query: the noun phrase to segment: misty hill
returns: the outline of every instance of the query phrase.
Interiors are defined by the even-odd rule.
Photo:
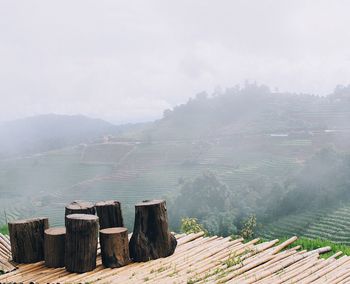
[[[340,206],[350,207],[349,154],[350,150],[349,114],[350,108],[349,91],[342,89],[326,97],[276,93],[263,86],[248,85],[243,88],[235,88],[209,96],[201,93],[187,103],[164,112],[164,118],[149,124],[140,126],[128,126],[114,133],[115,127],[100,127],[107,132],[94,132],[111,134],[106,141],[86,139],[89,135],[77,138],[82,144],[21,159],[0,161],[0,204],[7,216],[0,215],[0,224],[6,217],[49,215],[54,225],[63,225],[61,206],[75,199],[86,199],[92,201],[115,198],[122,202],[126,226],[131,228],[133,217],[133,205],[140,200],[165,197],[168,201],[170,223],[175,230],[183,216],[196,217],[213,233],[228,235],[238,233],[244,219],[251,214],[256,214],[259,223],[273,226],[280,235],[288,235],[287,226],[282,227],[277,219],[292,216],[317,216],[317,208],[322,207],[328,214]],[[76,126],[76,132],[70,135],[84,133]],[[346,241],[350,243],[350,234]]]
[[[271,92],[268,87],[248,84],[243,88],[238,87],[227,89],[222,92],[217,92],[210,96],[205,93],[198,94],[194,99],[190,99],[186,104],[180,105],[171,110],[165,110],[163,118],[155,123],[151,131],[147,132],[148,139],[207,139],[232,137],[237,134],[279,134],[327,130],[334,131],[349,129],[350,113],[350,89],[338,87],[334,94],[324,97],[312,95]]]
[[[10,156],[44,152],[50,150],[62,148],[71,145],[75,145],[83,142],[86,143],[107,134],[115,134],[119,132],[118,127],[100,119],[94,119],[79,115],[63,115],[50,114],[26,118],[8,122],[4,122],[0,124],[0,157],[6,157]]]

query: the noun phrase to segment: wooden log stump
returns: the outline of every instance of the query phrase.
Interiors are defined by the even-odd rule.
[[[65,206],[65,216],[73,214],[88,214],[95,215],[95,209],[94,205],[90,202],[78,200],[76,200]]]
[[[10,238],[12,257],[13,260],[18,263],[34,263],[40,261],[44,259],[44,232],[49,226],[48,218],[34,218],[31,219],[12,221],[8,223]]]
[[[97,243],[98,231],[98,216],[87,214],[73,214],[66,216],[66,230],[65,253],[65,262],[66,270],[70,272],[82,273],[90,271],[96,268]]]
[[[44,254],[45,264],[48,267],[52,268],[65,267],[65,245],[66,227],[55,227],[57,228],[52,228],[45,230]]]
[[[101,252],[102,262],[105,267],[114,268],[121,267],[126,265],[130,263],[129,250],[128,232],[127,228],[121,227],[115,227],[113,228],[108,228],[100,230],[100,238]]]
[[[140,262],[169,256],[173,254],[177,244],[176,238],[169,232],[166,206],[166,202],[163,200],[153,200],[149,201],[147,200],[135,205],[135,215],[134,230],[129,245],[130,255],[134,262]]]
[[[96,211],[99,218],[100,229],[110,228],[115,227],[124,227],[123,219],[122,215],[121,206],[120,202],[113,200],[109,200],[111,201],[105,201],[97,202],[95,205]]]

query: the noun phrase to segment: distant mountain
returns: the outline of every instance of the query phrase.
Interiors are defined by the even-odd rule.
[[[186,103],[178,106],[171,110],[165,110],[163,118],[155,122],[149,130],[143,133],[144,139],[153,140],[176,140],[193,139],[198,140],[231,138],[237,135],[248,134],[282,134],[318,131],[335,131],[349,129],[350,113],[350,87],[337,90],[332,94],[324,97],[312,95],[271,92],[268,87],[251,84],[242,88],[232,88],[210,96],[205,93],[201,93]]]
[[[116,134],[120,131],[119,127],[100,119],[94,119],[80,115],[63,115],[50,114],[46,115],[42,115],[6,122],[0,123],[0,157],[4,158],[9,156],[30,154],[42,152],[60,148],[67,146],[91,141],[104,135]]]

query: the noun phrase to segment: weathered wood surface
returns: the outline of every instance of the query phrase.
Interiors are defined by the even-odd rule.
[[[45,265],[52,268],[65,267],[65,245],[66,227],[57,227],[55,228],[50,228],[45,230],[44,253]]]
[[[100,238],[101,252],[102,262],[105,267],[115,268],[124,266],[130,263],[129,250],[128,232],[127,228],[119,227],[113,228],[108,228],[100,230]]]
[[[129,243],[130,255],[133,261],[142,262],[150,260],[169,256],[174,253],[177,243],[176,239],[169,231],[166,204],[165,200],[153,200],[141,202],[135,205],[135,217],[133,234]]]
[[[81,273],[93,270],[96,266],[97,247],[98,227],[98,216],[87,214],[72,214],[66,216],[66,229],[65,252],[65,266],[67,271]]]
[[[0,272],[6,273],[14,270],[16,267],[9,261],[11,257],[11,249],[9,237],[0,233]]]
[[[8,224],[11,246],[12,258],[15,262],[20,263],[32,263],[40,261],[44,259],[44,232],[49,226],[48,218],[35,218],[31,219],[19,220],[9,222]]]
[[[93,203],[85,201],[80,200],[76,200],[65,206],[65,216],[72,214],[88,214],[95,215],[95,208]]]
[[[99,218],[100,229],[110,228],[115,227],[124,227],[123,219],[122,215],[121,206],[120,202],[113,200],[108,200],[110,201],[105,201],[97,202],[95,205],[96,211]]]
[[[203,232],[195,234],[177,235],[178,245],[174,254],[168,257],[150,261],[145,263],[134,263],[116,269],[104,268],[100,256],[97,261],[97,268],[93,271],[87,272],[82,274],[70,273],[63,268],[54,269],[45,267],[43,263],[21,265],[18,270],[0,276],[0,283],[7,282],[68,283],[121,283],[125,284],[144,283],[261,283],[350,283],[350,256],[339,257],[341,253],[335,255],[325,260],[319,259],[319,254],[329,251],[329,247],[319,249],[307,252],[301,251],[299,247],[286,248],[297,239],[293,237],[279,245],[277,240],[260,243],[258,238],[246,243],[241,239],[224,238],[215,236],[209,237],[203,237]]]

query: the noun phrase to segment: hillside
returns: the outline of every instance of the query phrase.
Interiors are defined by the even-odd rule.
[[[24,158],[0,161],[0,200],[1,204],[0,222],[22,216],[49,215],[54,225],[63,224],[62,205],[74,199],[85,199],[93,201],[111,198],[121,200],[127,226],[131,228],[133,217],[133,204],[141,200],[164,197],[168,200],[171,227],[177,229],[181,218],[187,216],[198,218],[211,233],[225,235],[236,234],[240,231],[245,219],[252,214],[257,215],[259,230],[263,236],[274,237],[295,235],[328,238],[337,242],[350,243],[350,236],[346,232],[347,223],[343,222],[338,213],[328,217],[335,222],[334,230],[321,230],[316,225],[320,217],[324,218],[320,226],[327,226],[327,214],[333,214],[338,209],[345,213],[350,207],[350,130],[346,122],[350,120],[350,102],[348,93],[335,93],[327,97],[304,95],[271,93],[267,88],[253,85],[240,89],[230,89],[226,92],[211,96],[199,95],[185,104],[166,111],[162,119],[140,127],[135,127],[116,134],[106,128],[107,139],[97,139],[85,140],[78,145],[53,150]],[[302,219],[302,228],[298,231],[284,219],[297,224]]]
[[[270,92],[267,87],[253,84],[240,88],[232,88],[220,93],[216,93],[210,96],[205,93],[198,94],[194,99],[190,99],[186,104],[177,106],[172,110],[165,110],[163,118],[155,123],[152,129],[145,133],[148,140],[187,139],[213,139],[221,141],[230,140],[240,135],[275,134],[285,134],[303,137],[310,137],[314,132],[323,131],[335,131],[343,133],[350,130],[348,123],[350,119],[350,91],[343,93],[339,91],[326,97],[303,94],[278,93]]]
[[[26,155],[35,153],[39,153],[81,143],[86,143],[107,134],[118,134],[118,127],[99,119],[92,119],[87,117],[76,115],[73,116],[49,114],[50,115],[42,115],[6,122],[0,123],[0,157],[7,157],[15,155]]]

